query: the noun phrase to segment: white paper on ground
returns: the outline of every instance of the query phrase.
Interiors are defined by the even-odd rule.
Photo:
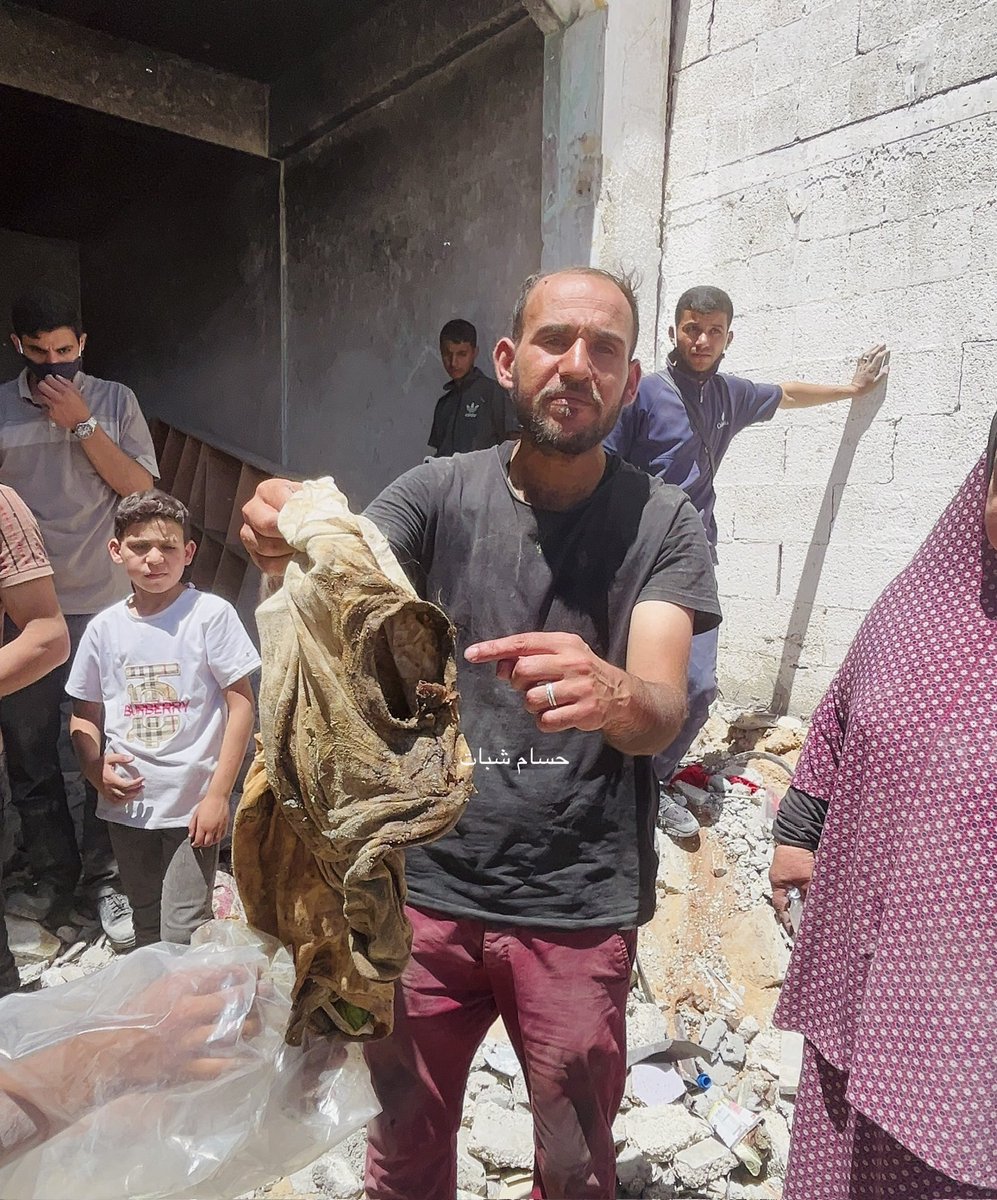
[[[631,1068],[631,1087],[634,1094],[645,1104],[650,1107],[670,1103],[686,1094],[686,1083],[672,1064],[655,1062],[638,1062]]]

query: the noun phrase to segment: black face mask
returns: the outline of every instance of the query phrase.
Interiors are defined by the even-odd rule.
[[[76,374],[81,368],[81,355],[69,362],[45,363],[37,363],[22,353],[20,357],[29,370],[39,381],[52,376],[57,376],[70,381],[74,378]]]

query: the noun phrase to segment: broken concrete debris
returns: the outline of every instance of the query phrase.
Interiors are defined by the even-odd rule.
[[[790,949],[768,906],[767,871],[771,853],[771,823],[789,774],[779,761],[755,757],[754,747],[795,758],[805,733],[800,723],[728,723],[713,718],[697,748],[705,763],[699,784],[687,782],[682,795],[703,823],[698,845],[681,845],[660,834],[659,913],[639,937],[640,964],[628,1005],[628,1080],[620,1115],[615,1124],[619,1196],[649,1200],[780,1200],[787,1161],[802,1040],[772,1028],[770,1020]],[[513,1200],[530,1196],[533,1182],[533,1131],[525,1078],[501,1022],[496,1023],[472,1062],[458,1142],[457,1200]],[[55,937],[35,921],[7,918],[23,981],[51,987],[99,969],[114,956],[103,937],[94,942],[70,927]],[[253,1194],[257,1197],[362,1200],[365,1135],[363,1129],[311,1165]],[[242,909],[231,877],[220,875],[215,915],[238,915]]]

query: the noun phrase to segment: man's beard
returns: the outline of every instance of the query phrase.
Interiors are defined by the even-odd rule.
[[[510,396],[522,429],[522,436],[540,450],[574,456],[582,455],[600,444],[616,425],[621,405],[611,411],[607,410],[598,388],[593,383],[586,389],[568,389],[559,380],[544,387],[532,400],[523,396],[515,382]],[[589,428],[568,434],[547,411],[547,402],[560,395],[592,404],[597,419]]]

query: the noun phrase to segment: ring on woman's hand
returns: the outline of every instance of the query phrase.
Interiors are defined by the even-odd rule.
[[[548,704],[551,709],[556,708],[558,704],[554,691],[554,687],[553,683],[549,682],[545,684],[545,691]]]

